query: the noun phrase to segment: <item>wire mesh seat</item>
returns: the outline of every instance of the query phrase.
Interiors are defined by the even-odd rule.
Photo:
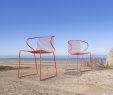
[[[55,76],[57,75],[57,70],[55,56],[54,51],[55,53],[55,49],[53,43],[54,45],[54,36],[39,36],[41,37],[36,37],[28,38],[26,41],[27,46],[30,47],[31,50],[19,50],[19,57],[18,72],[18,78],[25,76],[27,75],[20,75],[20,71],[21,59],[21,52],[26,52],[30,53],[34,55],[34,61],[36,69],[36,74],[39,75],[40,80],[44,80]],[[42,78],[42,54],[51,54],[49,53],[53,54],[54,67],[55,73],[53,76],[46,78]],[[39,56],[39,63],[40,63],[38,67],[37,64],[36,54],[39,54],[40,58]]]
[[[83,55],[85,55],[85,54],[89,54],[90,57],[89,58],[89,60],[91,64],[91,52],[87,52],[86,50],[88,49],[88,43],[86,41],[82,41],[82,40],[70,40],[68,41],[68,62],[66,63],[66,70],[75,70],[75,69],[79,70],[81,72],[81,68],[83,63]],[[70,65],[69,63],[71,63],[71,62],[69,62],[69,60],[70,58],[69,57],[70,55],[73,56],[73,55],[76,55],[76,63],[77,63],[77,68],[68,68],[68,65]],[[79,58],[78,56],[82,56],[82,58]],[[79,66],[78,66],[80,62],[80,69]],[[75,60],[75,58],[74,59]],[[82,62],[81,61],[82,61]],[[73,62],[72,62],[73,63]],[[75,62],[74,63],[75,63]]]

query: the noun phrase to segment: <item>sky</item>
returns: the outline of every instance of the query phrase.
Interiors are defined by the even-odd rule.
[[[70,40],[78,40],[78,39],[86,41],[89,43],[89,47],[88,51],[91,51],[93,55],[94,54],[106,55],[108,52],[113,46],[113,0],[0,0],[0,56],[14,56],[18,55],[18,50],[25,49],[29,50],[29,48],[27,47],[25,42],[27,38],[35,36],[42,36],[55,35],[55,39],[54,43],[56,51],[55,52],[56,55],[62,55],[67,54],[67,41]]]

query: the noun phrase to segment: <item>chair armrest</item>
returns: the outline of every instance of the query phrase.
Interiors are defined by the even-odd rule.
[[[34,39],[39,37],[33,37],[31,38],[27,38],[26,41],[27,46],[31,48],[32,50],[36,50],[34,48],[30,46],[29,41],[29,40]]]
[[[86,41],[81,41],[85,43],[86,43],[87,47],[82,51],[84,52],[88,49],[89,45]]]

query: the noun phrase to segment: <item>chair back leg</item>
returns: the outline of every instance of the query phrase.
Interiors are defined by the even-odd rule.
[[[57,69],[55,56],[54,52],[53,51],[54,62],[56,73],[56,77],[57,75]]]
[[[40,80],[42,80],[41,76],[42,78],[42,71],[41,73],[42,69],[41,71],[42,67],[41,68],[42,64],[42,57],[40,52]]]
[[[38,76],[38,69],[37,64],[36,55],[34,53],[34,61],[36,69],[36,72]]]

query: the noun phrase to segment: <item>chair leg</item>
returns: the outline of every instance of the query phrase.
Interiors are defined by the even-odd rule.
[[[83,62],[83,55],[80,56],[82,56],[80,64],[80,73],[82,68]]]
[[[40,81],[42,80],[41,76],[42,78],[41,72],[42,74],[41,70],[42,62],[42,57],[40,52]]]
[[[18,59],[19,63],[17,69],[18,67],[18,78],[20,78],[20,59],[21,51],[19,51],[19,61]]]
[[[83,64],[83,55],[81,55],[82,57],[80,61],[80,70],[79,68],[80,74],[82,74],[82,69],[81,71]]]
[[[55,75],[50,77],[44,78],[42,78],[42,69],[41,71],[42,67],[42,57],[40,53],[40,81],[42,81],[53,77],[57,76],[57,70],[56,63],[55,54],[53,52],[54,61],[56,73]]]
[[[25,75],[21,75],[20,73],[21,67],[20,69],[21,61],[21,52],[28,52],[24,50],[20,50],[19,53],[18,66],[17,68],[18,72],[18,78],[24,77],[32,75],[36,75],[38,73],[38,70],[36,65],[36,71],[37,73],[33,73]],[[35,64],[38,65],[36,63],[36,56],[34,54],[35,60]]]
[[[37,64],[36,55],[34,53],[34,61],[36,69],[36,72],[38,76],[38,71]]]
[[[81,69],[82,64],[80,64],[80,69],[79,66],[78,54],[77,56],[77,70],[80,71],[80,76],[82,74]],[[81,63],[81,60],[80,61]]]
[[[91,70],[93,69],[93,63],[91,63],[91,52],[88,54],[90,54],[90,58]]]
[[[76,63],[77,61],[77,71],[78,69],[78,54],[77,56],[76,54],[77,58],[76,61],[77,59]]]
[[[66,63],[65,71],[69,70],[68,69],[69,57],[69,53],[68,56]]]
[[[54,61],[56,73],[56,77],[57,76],[57,72],[56,61],[54,51],[53,53]]]

